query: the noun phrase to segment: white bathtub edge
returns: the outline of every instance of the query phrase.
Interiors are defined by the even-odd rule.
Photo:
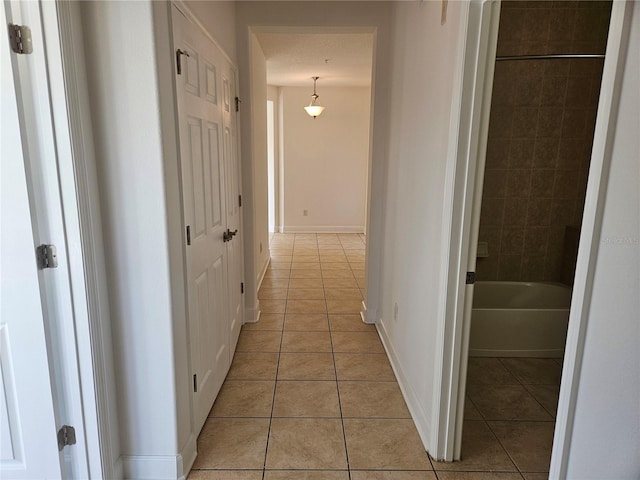
[[[564,349],[551,349],[529,350],[511,350],[489,349],[473,349],[469,348],[469,356],[476,357],[519,357],[542,358],[562,358],[564,353]]]

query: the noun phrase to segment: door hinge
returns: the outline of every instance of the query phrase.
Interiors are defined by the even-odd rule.
[[[55,245],[48,245],[45,244],[38,246],[36,250],[37,254],[37,263],[39,269],[57,268],[58,264],[57,257],[57,251]]]
[[[241,100],[236,95],[235,100],[235,111],[238,112],[240,112],[239,111]]]
[[[186,237],[187,245],[191,245],[191,239],[190,226],[186,226]]]
[[[242,195],[239,195],[238,198],[239,203],[239,207],[242,207]]]
[[[466,275],[466,284],[474,284],[476,279],[476,273],[474,272],[467,272]]]
[[[193,390],[196,394],[198,390],[197,385],[197,374],[194,374],[193,377]]]
[[[176,62],[177,74],[180,75],[182,74],[182,69],[181,56],[184,55],[188,58],[190,56],[188,52],[180,49],[179,49],[177,50],[176,51]]]
[[[76,437],[75,428],[67,425],[63,425],[57,433],[58,447],[61,452],[65,446],[76,445]]]
[[[241,294],[244,294],[244,284],[245,283],[241,282]]]
[[[9,34],[11,47],[12,51],[18,54],[31,54],[33,50],[31,31],[28,26],[9,24]]]

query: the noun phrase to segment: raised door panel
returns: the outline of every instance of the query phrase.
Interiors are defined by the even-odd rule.
[[[188,54],[181,56],[181,61],[183,66],[184,76],[184,88],[186,92],[197,97],[200,97],[200,81],[199,70],[200,64],[198,51],[195,46],[185,41],[184,49]]]
[[[210,122],[207,127],[207,133],[208,149],[210,157],[209,161],[210,169],[211,201],[209,210],[211,213],[211,223],[212,227],[224,227],[224,212],[222,208],[224,201],[223,195],[224,189],[223,181],[224,177],[223,165],[221,160],[220,129],[218,124]]]
[[[194,241],[206,234],[207,229],[206,220],[206,181],[204,163],[202,121],[199,119],[191,116],[187,118],[186,139],[187,148],[182,157],[183,165],[183,181],[185,185],[184,191],[185,195],[185,216],[191,229],[191,237]]]
[[[211,285],[212,289],[211,300],[212,298],[212,310],[215,318],[224,320],[213,322],[213,324],[215,341],[211,343],[211,352],[215,357],[216,370],[214,380],[217,394],[226,376],[230,365],[229,344],[228,303],[227,299],[228,289],[226,272],[227,268],[226,256],[221,255],[212,266],[212,275],[213,281]]]

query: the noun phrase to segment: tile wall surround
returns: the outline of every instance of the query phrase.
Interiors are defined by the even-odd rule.
[[[575,257],[564,249],[566,228],[579,229],[582,217],[603,65],[603,59],[496,61],[483,194],[479,240],[488,242],[489,258],[478,259],[477,274],[480,280],[559,281],[572,278],[565,273],[574,267],[562,264]],[[605,53],[611,2],[511,2],[502,2],[498,42],[498,56],[561,53]]]

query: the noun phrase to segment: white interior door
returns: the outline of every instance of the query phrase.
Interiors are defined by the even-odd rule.
[[[0,182],[0,415],[0,476],[5,479],[61,478],[61,466],[56,437],[56,423],[45,329],[36,261],[34,240],[20,130],[15,88],[7,35],[1,42],[1,106],[2,112]],[[4,3],[1,9],[2,25],[7,26]]]
[[[177,76],[177,91],[180,137],[180,148],[187,263],[189,332],[193,386],[194,429],[196,433],[200,431],[228,371],[230,363],[230,324],[228,318],[227,242],[223,240],[227,229],[224,148],[225,129],[221,104],[223,100],[222,57],[216,47],[174,7],[174,39],[181,71]]]
[[[230,288],[229,295],[229,305],[231,344],[233,353],[239,336],[244,314],[242,293],[243,261],[242,251],[243,241],[241,233],[241,221],[240,184],[241,180],[238,149],[238,122],[235,102],[236,94],[236,77],[234,68],[228,60],[223,59],[221,63],[223,67],[223,95],[224,159],[226,175],[227,207],[226,219],[229,230],[233,232],[239,232],[227,242],[228,262],[228,275]]]

